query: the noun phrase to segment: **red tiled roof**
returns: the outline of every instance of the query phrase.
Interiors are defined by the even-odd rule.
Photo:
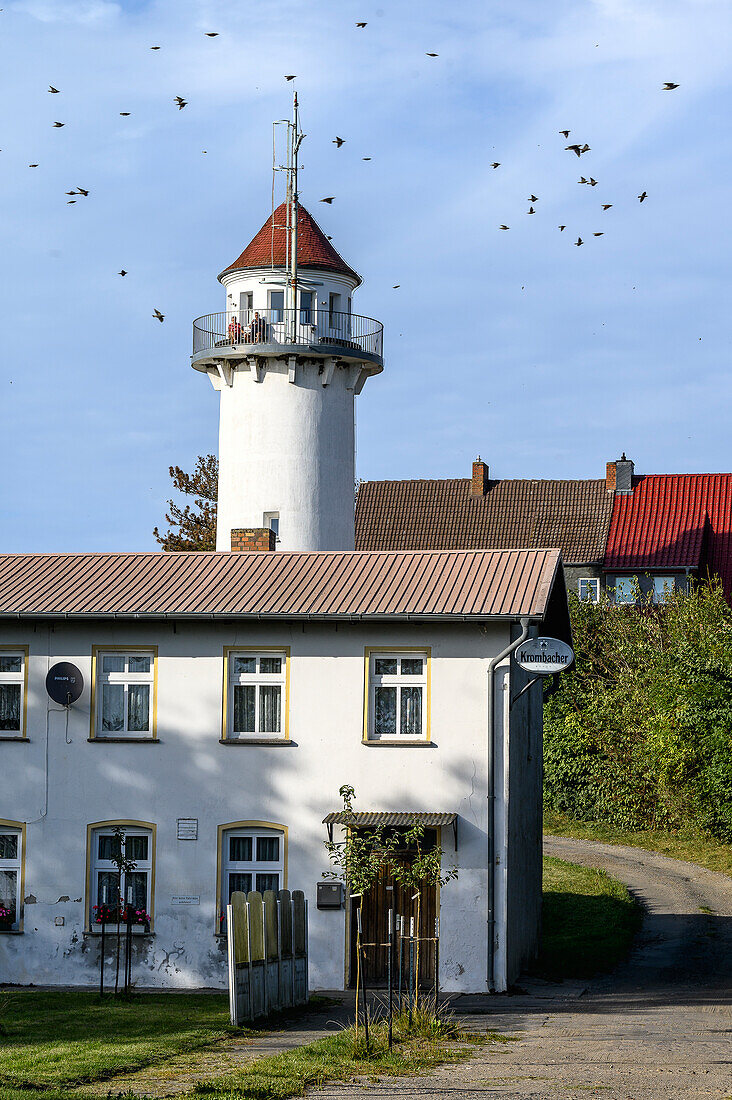
[[[604,566],[609,570],[650,569],[700,569],[721,576],[728,597],[732,592],[732,474],[670,474],[634,476],[632,493],[616,495]]]
[[[219,279],[228,272],[239,269],[281,267],[287,263],[286,203],[282,203],[266,221],[259,231],[237,259],[220,274]],[[324,269],[356,279],[360,284],[361,278],[341,257],[310,214],[303,206],[298,206],[298,267]]]
[[[469,552],[235,552],[24,554],[0,554],[0,618],[186,618],[299,619],[417,619],[464,620],[514,619],[522,616],[555,621],[561,637],[568,637],[568,613],[559,553],[555,550],[473,551]]]
[[[604,479],[578,480],[508,480],[490,481],[485,495],[471,496],[471,479],[439,480],[385,481],[364,482],[359,488],[356,510],[356,548],[365,550],[388,549],[413,549],[430,550],[490,548],[507,549],[522,547],[559,547],[565,564],[602,563],[612,509],[612,494],[607,492]]]

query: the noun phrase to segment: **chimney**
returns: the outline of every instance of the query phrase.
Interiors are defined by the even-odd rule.
[[[260,551],[275,551],[276,536],[274,530],[269,528],[237,529],[231,529],[231,552]]]
[[[621,493],[630,493],[633,489],[634,461],[627,459],[624,451],[620,458],[614,462],[606,463],[606,488],[608,492]]]
[[[484,497],[488,491],[489,475],[489,467],[478,456],[472,465],[471,497]]]

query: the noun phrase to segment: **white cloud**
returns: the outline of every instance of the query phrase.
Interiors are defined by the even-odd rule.
[[[101,24],[118,17],[121,12],[121,5],[111,0],[22,0],[9,9],[14,12],[27,15],[43,23],[61,23],[87,25]]]

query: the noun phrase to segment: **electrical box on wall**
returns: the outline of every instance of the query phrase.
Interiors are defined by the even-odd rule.
[[[319,882],[317,885],[317,910],[339,910],[343,908],[345,892],[343,883],[339,882]]]

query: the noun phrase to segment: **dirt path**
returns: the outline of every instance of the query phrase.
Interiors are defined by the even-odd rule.
[[[696,1100],[732,1097],[732,878],[640,849],[550,837],[545,838],[545,854],[604,869],[628,885],[645,906],[646,917],[631,958],[611,976],[588,983],[526,984],[526,994],[494,998],[461,998],[456,1004],[465,1026],[478,1030],[492,1029],[522,1041],[485,1046],[468,1064],[441,1068],[428,1077],[379,1081],[369,1086],[339,1084],[312,1093],[319,1100],[458,1100],[487,1097],[509,1097],[515,1100],[584,1100],[590,1095],[615,1100]]]

